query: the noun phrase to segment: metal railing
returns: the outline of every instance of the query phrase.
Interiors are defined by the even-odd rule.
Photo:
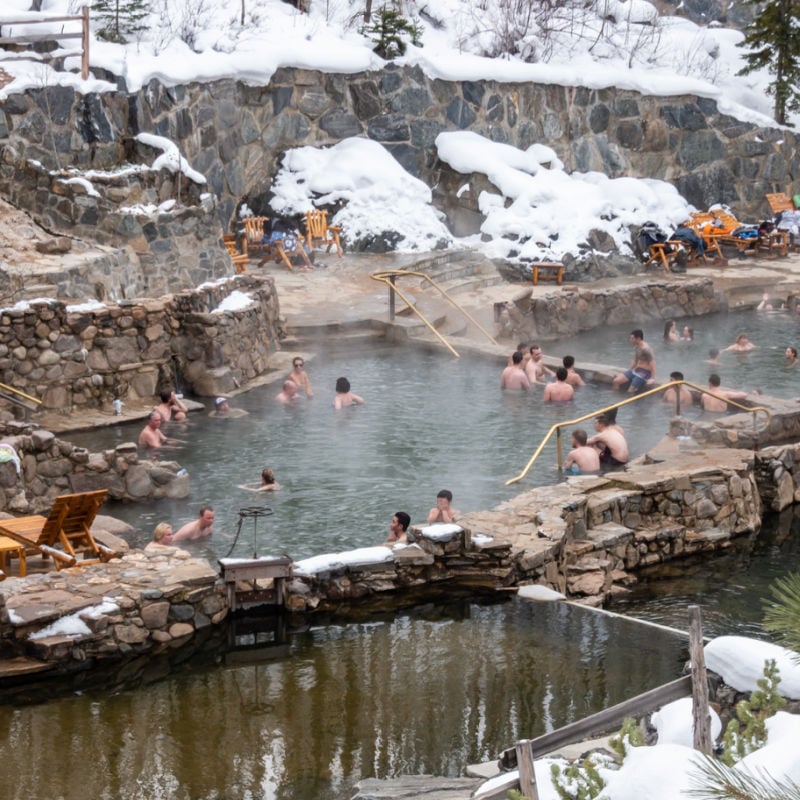
[[[679,387],[685,386],[720,400],[739,409],[753,414],[753,426],[755,431],[756,419],[756,414],[762,412],[767,416],[767,427],[772,419],[771,411],[763,406],[747,406],[688,381],[683,380],[671,382],[655,388],[639,393],[632,397],[581,416],[572,420],[556,423],[549,430],[520,474],[506,481],[507,486],[522,480],[526,476],[555,432],[557,440],[557,464],[559,472],[562,472],[563,454],[561,428],[574,425],[620,407],[643,400],[657,394],[662,393],[671,388],[676,388],[676,415],[681,416]]]
[[[20,390],[2,383],[0,383],[0,397],[17,406],[24,409],[25,413],[25,421],[28,421],[30,412],[36,410],[42,405],[42,401]]]
[[[492,335],[470,314],[458,303],[439,285],[429,276],[420,272],[404,270],[384,270],[370,274],[371,279],[385,283],[389,288],[389,311],[390,321],[393,321],[396,315],[395,308],[395,294],[399,295],[411,311],[417,315],[420,319],[431,331],[450,351],[455,356],[459,358],[459,354],[425,317],[416,307],[412,300],[407,297],[396,285],[396,278],[408,276],[417,277],[425,280],[442,294],[448,302],[464,315],[468,320],[478,327],[481,332],[494,344],[498,344]]]

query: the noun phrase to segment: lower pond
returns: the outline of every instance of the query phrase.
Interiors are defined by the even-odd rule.
[[[0,800],[39,798],[81,799],[262,800],[346,800],[360,778],[413,774],[462,775],[466,764],[492,759],[518,739],[542,734],[680,676],[686,657],[685,638],[578,607],[513,600],[493,605],[454,601],[364,623],[313,627],[292,637],[280,658],[244,665],[184,669],[150,687],[109,695],[87,694],[14,709],[0,706],[0,750],[5,778],[0,784]]]

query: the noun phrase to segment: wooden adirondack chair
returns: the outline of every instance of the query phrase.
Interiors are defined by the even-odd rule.
[[[766,194],[765,197],[772,212],[773,216],[777,215],[779,212],[787,210],[795,210],[795,206],[793,200],[788,194],[782,192],[778,193]]]
[[[306,239],[309,249],[313,249],[316,244],[327,245],[326,252],[330,252],[332,246],[336,246],[337,254],[342,257],[342,249],[340,241],[341,226],[336,226],[328,225],[327,220],[327,211],[317,209],[306,212]]]
[[[53,558],[57,569],[73,566],[79,566],[106,561],[118,555],[95,541],[90,531],[91,526],[107,494],[106,489],[83,493],[62,495],[56,498],[48,516],[35,515],[0,521],[0,534],[23,545],[26,552]],[[82,561],[76,558],[82,554]]]
[[[233,264],[236,274],[241,274],[247,271],[247,266],[249,263],[250,258],[247,251],[247,241],[246,237],[243,241],[245,252],[239,252],[236,245],[236,236],[233,234],[224,234],[223,241]]]

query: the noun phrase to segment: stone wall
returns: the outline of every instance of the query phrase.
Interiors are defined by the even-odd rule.
[[[112,249],[108,259],[94,259],[87,270],[72,276],[68,285],[59,287],[59,297],[95,297],[100,300],[155,296],[233,274],[231,261],[223,244],[213,196],[207,193],[207,187],[183,176],[180,180],[166,169],[154,171],[144,166],[105,173],[93,171],[89,179],[61,169],[52,171],[22,155],[19,147],[5,146],[0,153],[0,193],[17,207],[27,210],[46,229],[93,242]],[[152,149],[137,143],[138,163],[152,161]]]
[[[464,183],[464,176],[455,176],[437,159],[433,141],[441,131],[466,130],[524,149],[537,142],[552,147],[569,170],[598,170],[610,176],[648,177],[671,181],[692,204],[703,208],[714,202],[726,202],[745,217],[768,213],[764,193],[789,189],[800,169],[796,135],[790,131],[757,127],[721,113],[713,100],[693,96],[647,97],[628,90],[431,79],[418,68],[389,64],[381,71],[344,75],[285,68],[277,70],[267,86],[250,86],[231,80],[166,88],[155,80],[131,97],[123,92],[81,95],[66,87],[52,86],[8,98],[0,110],[0,136],[5,130],[16,160],[37,159],[50,168],[59,164],[58,152],[68,154],[69,166],[107,168],[127,161],[132,138],[140,132],[155,133],[175,141],[192,166],[208,178],[209,189],[219,198],[218,219],[227,230],[242,197],[259,211],[283,152],[292,147],[330,145],[350,136],[368,137],[385,145],[406,169],[437,189],[436,203],[448,213],[473,208],[476,198],[467,193],[457,199],[454,189]]]
[[[164,653],[180,660],[187,658],[186,648],[197,649],[199,636],[220,625],[228,616],[223,588],[218,575],[205,560],[193,558],[186,551],[164,548],[156,552],[133,552],[103,564],[52,573],[37,574],[24,579],[12,578],[0,583],[0,654],[5,658],[21,655],[36,659],[49,666],[48,677],[99,669],[110,663],[128,665],[120,680],[130,684],[137,675],[154,677],[155,657]],[[84,625],[84,632],[70,635],[54,630],[48,636],[46,626],[68,616]]]
[[[139,459],[136,443],[122,443],[114,450],[91,452],[58,438],[51,432],[12,422],[0,422],[0,442],[12,446],[20,459],[19,473],[12,461],[0,463],[0,509],[17,514],[47,513],[56,497],[65,494],[106,489],[112,499],[139,501],[164,498],[181,499],[189,496],[189,477],[176,462]]]
[[[278,300],[272,278],[247,275],[154,299],[73,310],[60,301],[38,301],[23,309],[5,309],[0,316],[0,380],[42,400],[44,409],[69,413],[98,408],[111,412],[113,398],[149,403],[163,388],[172,387],[176,374],[188,391],[207,396],[226,393],[267,370],[267,360],[280,338]],[[253,302],[249,307],[221,313],[215,310],[234,290],[249,294]]]
[[[656,280],[626,288],[618,287],[611,289],[576,288],[572,290],[566,287],[558,291],[541,296],[534,296],[531,288],[524,290],[499,311],[500,336],[516,341],[528,341],[556,339],[603,326],[625,323],[642,323],[654,320],[696,316],[726,309],[726,299],[715,291],[711,280],[694,278],[680,282]]]

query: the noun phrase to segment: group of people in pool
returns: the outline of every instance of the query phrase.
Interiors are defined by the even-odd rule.
[[[520,343],[516,351],[510,356],[508,364],[501,374],[500,383],[501,389],[517,389],[528,391],[534,385],[543,383],[545,385],[543,398],[545,402],[567,402],[573,399],[575,389],[586,385],[576,369],[574,356],[568,355],[563,357],[561,366],[554,371],[544,364],[542,349],[537,343],[529,347],[524,343]],[[554,379],[548,382],[548,378]]]
[[[312,398],[313,394],[310,379],[304,368],[304,360],[300,357],[294,357],[292,367],[292,371],[282,385],[281,391],[277,394],[275,399],[280,403],[286,406],[295,405],[303,395],[308,398]],[[365,402],[363,398],[351,391],[351,385],[347,377],[339,377],[336,382],[333,403],[335,410],[356,405],[363,405]]]
[[[453,493],[449,490],[443,489],[438,492],[435,505],[427,514],[427,524],[454,524],[461,513],[452,507]],[[393,515],[389,528],[389,534],[385,543],[389,545],[408,543],[408,528],[410,524],[410,515],[403,511],[398,511]]]

